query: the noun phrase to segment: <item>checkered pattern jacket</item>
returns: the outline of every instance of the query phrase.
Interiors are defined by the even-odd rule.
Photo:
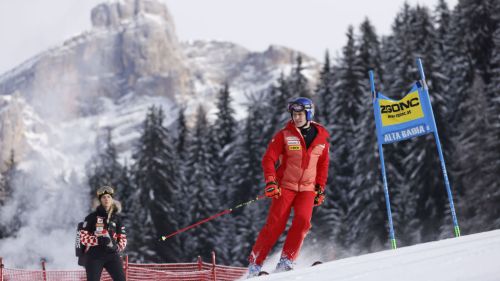
[[[99,245],[96,232],[103,231],[109,232],[113,244],[116,245],[117,252],[123,252],[127,244],[126,228],[122,223],[122,219],[118,214],[121,208],[115,208],[111,216],[108,221],[108,214],[102,206],[99,206],[95,211],[88,215],[85,219],[82,230],[80,230],[80,241],[86,248],[86,252],[88,252],[94,256],[103,256],[114,252],[106,245]]]

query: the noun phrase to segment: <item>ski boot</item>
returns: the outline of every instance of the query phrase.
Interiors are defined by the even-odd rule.
[[[281,257],[276,267],[276,268],[275,272],[280,272],[293,270],[293,262],[289,259],[285,257]]]
[[[247,279],[250,278],[254,277],[259,276],[260,272],[261,272],[262,266],[252,263],[250,263],[248,269],[248,274]]]

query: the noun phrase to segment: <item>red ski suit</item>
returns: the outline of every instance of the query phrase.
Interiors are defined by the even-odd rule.
[[[315,185],[318,184],[324,187],[327,181],[329,161],[329,135],[326,129],[317,123],[311,121],[311,126],[315,126],[318,132],[308,149],[299,130],[291,120],[287,125],[274,136],[262,160],[262,164],[266,181],[276,179],[281,190],[281,197],[273,198],[266,223],[257,238],[249,258],[249,262],[262,265],[268,254],[284,230],[292,208],[294,209],[294,217],[283,248],[282,256],[294,261],[298,255],[304,239],[311,226],[311,219],[315,195]],[[279,160],[279,165],[276,170],[275,166]]]

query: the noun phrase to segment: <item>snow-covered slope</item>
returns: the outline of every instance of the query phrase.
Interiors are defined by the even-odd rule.
[[[474,281],[487,281],[500,280],[500,230],[493,231],[433,242],[392,250],[388,250],[371,254],[334,261],[311,267],[307,267],[312,260],[303,259],[298,261],[298,268],[291,272],[272,274],[268,276],[262,276],[251,280],[259,281],[270,280],[278,280],[351,281],[457,281],[461,280]],[[274,263],[269,262],[263,268],[271,270]]]

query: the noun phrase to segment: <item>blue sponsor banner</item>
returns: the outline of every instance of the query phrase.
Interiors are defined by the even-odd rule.
[[[430,133],[435,132],[436,130],[433,114],[428,92],[422,85],[420,80],[413,85],[411,90],[400,100],[394,100],[387,97],[380,93],[376,95],[373,105],[376,125],[378,142],[381,144],[387,144],[405,140]]]
[[[460,230],[456,216],[452,194],[438,132],[436,126],[429,95],[421,60],[418,57],[417,64],[421,78],[401,100],[393,100],[377,92],[375,88],[373,71],[369,71],[369,75],[375,120],[382,177],[389,227],[389,235],[392,248],[396,249],[397,247],[392,216],[385,165],[383,149],[383,144],[392,143],[431,133],[433,133],[437,149],[449,202],[450,209],[454,227],[454,232],[456,237],[460,237]]]

